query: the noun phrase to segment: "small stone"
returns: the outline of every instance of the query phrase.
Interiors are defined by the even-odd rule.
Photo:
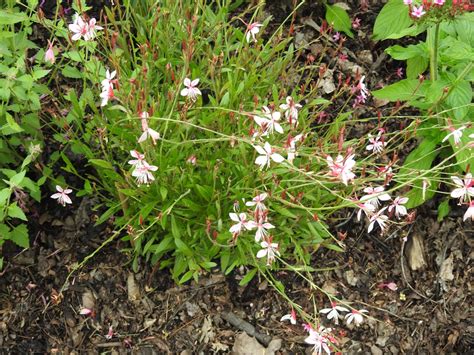
[[[370,351],[371,349],[371,354],[374,355],[383,355],[383,354],[382,350],[375,345],[373,345],[372,347],[371,345]]]

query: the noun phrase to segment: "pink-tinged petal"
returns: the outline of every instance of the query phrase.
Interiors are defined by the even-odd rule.
[[[199,84],[200,79],[198,78],[196,79],[194,79],[191,83],[191,85],[195,87],[196,86]]]
[[[265,125],[269,123],[269,120],[266,118],[261,117],[257,116],[255,116],[253,117],[255,122],[260,126]]]
[[[72,204],[72,201],[68,195],[63,195],[63,197],[62,197],[64,202],[67,204]]]
[[[148,131],[151,137],[155,140],[161,139],[160,138],[160,134],[156,131],[152,129],[148,129]]]
[[[66,194],[68,194],[72,192],[72,189],[66,189],[62,191]]]
[[[90,309],[86,308],[82,308],[80,311],[80,315],[89,315],[93,313],[94,312]]]
[[[75,33],[77,34],[74,34],[71,38],[72,41],[76,41],[80,40],[81,36],[81,34],[79,33]]]
[[[231,226],[231,229],[230,227],[229,232],[231,232],[233,234],[239,233],[241,229],[241,226],[238,224]]]
[[[191,85],[191,80],[189,78],[185,78],[184,80],[184,84],[186,87],[190,87]]]
[[[262,249],[259,251],[258,252],[256,256],[258,258],[262,258],[266,256],[268,251],[267,249]]]
[[[369,233],[373,230],[375,222],[375,220],[371,222],[370,223],[368,227],[368,233]]]
[[[202,95],[202,94],[200,90],[201,89],[195,88],[193,88],[195,95]]]
[[[60,193],[56,193],[52,195],[51,196],[52,199],[57,199],[61,197],[63,195]]]
[[[57,191],[61,193],[64,191],[62,187],[58,185],[55,186]]]
[[[236,222],[240,222],[240,220],[237,214],[235,213],[229,213],[229,216],[231,220]]]
[[[148,132],[146,130],[145,133],[144,131],[140,137],[139,136],[138,143],[142,143],[142,142],[146,141],[146,140],[148,136]]]

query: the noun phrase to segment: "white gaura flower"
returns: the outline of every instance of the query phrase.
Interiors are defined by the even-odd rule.
[[[116,75],[116,71],[110,72],[107,68],[106,73],[106,77],[101,83],[102,91],[100,95],[101,99],[102,99],[101,104],[102,107],[107,105],[109,100],[113,99],[115,97],[114,90],[114,81],[117,79],[114,79]]]
[[[297,322],[296,317],[296,312],[292,309],[290,314],[287,314],[283,316],[280,320],[281,321],[289,320],[292,325],[296,325]]]
[[[285,116],[291,126],[292,124],[296,128],[298,124],[298,110],[302,108],[302,105],[295,103],[295,102],[291,96],[286,97],[286,104],[283,104],[279,105],[280,109],[284,110]]]
[[[404,205],[408,202],[409,198],[397,196],[393,201],[391,205],[388,208],[388,212],[392,212],[392,210],[395,210],[395,215],[398,219],[399,218],[408,214],[407,209]]]
[[[259,33],[261,25],[263,24],[261,24],[257,22],[253,22],[255,23],[248,24],[247,27],[246,39],[249,44],[251,37],[254,42],[258,41],[256,39],[256,34]]]
[[[309,332],[309,336],[303,340],[308,344],[313,345],[313,355],[316,354],[321,355],[323,349],[327,355],[331,353],[328,342],[329,343],[328,335],[331,331],[331,328],[325,328],[321,326],[317,331],[310,327],[307,328]]]
[[[355,175],[352,171],[356,163],[354,159],[353,159],[355,155],[351,154],[345,158],[342,155],[338,155],[335,162],[331,156],[327,156],[326,160],[330,170],[330,175],[342,181],[347,186],[349,181],[354,180]]]
[[[358,203],[357,206],[359,207],[359,211],[357,213],[357,220],[359,221],[361,220],[362,212],[368,217],[369,217],[375,212],[376,208],[374,205],[367,203]]]
[[[275,228],[275,226],[266,221],[265,218],[261,218],[257,221],[250,221],[247,226],[247,230],[252,230],[256,228],[255,241],[258,242],[263,239],[267,238],[268,234],[267,230]]]
[[[463,221],[465,221],[469,219],[470,218],[474,223],[474,200],[472,201],[471,201],[468,208],[465,213],[463,217]]]
[[[303,134],[298,134],[297,136],[293,137],[289,136],[288,140],[287,141],[287,148],[286,146],[287,152],[287,159],[290,164],[293,164],[294,159],[295,159],[298,154],[296,150],[296,143],[302,140],[303,136]]]
[[[56,189],[58,192],[52,195],[51,196],[52,199],[56,199],[58,203],[62,205],[62,206],[66,206],[66,204],[72,204],[72,201],[68,195],[68,194],[72,193],[72,190],[70,189],[63,189],[61,186],[57,185],[56,184]]]
[[[371,143],[366,146],[366,150],[371,151],[372,151],[377,154],[379,154],[383,153],[385,146],[386,148],[387,143],[383,141],[383,137],[380,131],[375,137],[368,133],[369,143]]]
[[[229,230],[233,235],[237,235],[239,234],[243,231],[248,229],[250,220],[249,222],[247,219],[247,215],[244,213],[238,213],[240,214],[234,213],[229,213],[229,216],[232,221],[237,222],[236,224],[232,225],[230,229]]]
[[[74,22],[68,25],[69,29],[73,34],[71,38],[74,42],[82,38],[86,41],[92,40],[96,36],[95,31],[104,29],[100,26],[96,25],[96,19],[94,18],[90,19],[87,23],[83,18],[83,17],[76,13],[74,17]]]
[[[331,302],[331,308],[329,308],[321,309],[319,313],[326,314],[327,314],[327,319],[331,320],[332,318],[337,326],[339,323],[339,318],[341,317],[338,312],[349,312],[349,309],[345,308],[346,307],[338,306],[335,302]]]
[[[132,172],[132,176],[136,177],[136,181],[138,185],[147,184],[147,186],[150,182],[155,180],[154,175],[150,172],[158,170],[158,167],[148,164],[146,161],[142,161],[141,165],[136,165],[134,171]]]
[[[270,265],[274,260],[276,256],[280,256],[280,254],[278,250],[278,243],[272,243],[272,240],[270,236],[267,243],[267,241],[262,241],[259,245],[263,248],[257,253],[256,257],[259,258],[267,257],[267,265]]]
[[[273,152],[272,148],[268,142],[265,142],[264,147],[258,146],[254,146],[254,147],[257,151],[261,155],[256,158],[255,163],[260,166],[260,169],[264,169],[266,167],[268,168],[270,165],[271,160],[272,160],[277,163],[280,163],[284,161],[284,159],[280,154]]]
[[[258,116],[254,118],[257,124],[263,128],[265,134],[271,134],[275,131],[281,134],[285,132],[279,123],[281,117],[281,113],[276,111],[272,111],[266,106],[262,107],[265,118],[258,117]]]
[[[383,186],[379,186],[374,188],[370,187],[365,188],[364,191],[368,194],[361,197],[360,201],[365,203],[374,205],[375,208],[378,208],[381,201],[387,201],[391,199],[390,195],[388,193],[384,193],[384,188]]]
[[[455,129],[450,123],[448,128],[450,132],[451,133],[448,133],[442,141],[443,142],[444,142],[450,138],[452,135],[454,142],[454,143],[457,147],[461,142],[461,140],[463,133],[462,131],[468,127],[466,126],[462,126],[456,129]]]
[[[364,318],[363,313],[368,313],[368,311],[364,309],[360,309],[362,310],[352,310],[351,313],[347,314],[345,317],[347,325],[351,324],[353,321],[355,325],[358,326],[362,323]]]
[[[196,100],[198,95],[201,95],[201,92],[197,87],[198,84],[200,79],[198,78],[191,81],[189,78],[185,78],[183,83],[186,88],[182,89],[181,92],[181,96],[188,97],[193,101],[195,101]]]
[[[386,207],[384,207],[376,213],[371,216],[370,218],[370,222],[368,228],[368,233],[370,233],[373,229],[376,223],[378,224],[381,230],[382,235],[383,234],[385,230],[387,221],[388,220],[388,216],[383,214],[384,210],[385,212]]]
[[[134,158],[136,159],[132,160],[130,160],[127,162],[135,167],[140,166],[143,164],[145,156],[146,155],[142,154],[135,150],[131,150],[130,153],[130,155]]]
[[[245,203],[246,206],[251,207],[255,206],[255,211],[258,212],[262,212],[266,210],[266,207],[263,202],[267,197],[268,195],[267,193],[263,193],[254,197],[252,200]]]
[[[111,72],[110,72],[108,68],[106,71],[106,78],[101,81],[102,90],[108,89],[108,88],[112,86],[113,88],[113,82],[116,75],[116,71],[115,70]]]
[[[140,114],[142,128],[143,134],[139,137],[138,142],[139,143],[145,142],[147,138],[150,137],[154,145],[156,145],[156,141],[160,138],[160,134],[156,131],[148,127],[148,120],[149,116],[148,112],[145,111]]]
[[[465,176],[464,180],[463,180],[456,176],[452,176],[451,178],[457,187],[450,194],[452,198],[459,198],[459,204],[464,203],[465,199],[469,198],[469,196],[474,197],[474,182],[472,178],[472,174],[468,172]]]

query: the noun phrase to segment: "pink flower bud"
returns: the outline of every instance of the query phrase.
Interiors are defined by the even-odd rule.
[[[56,63],[55,62],[55,54],[54,54],[52,42],[51,43],[48,39],[48,47],[45,53],[45,58],[43,59],[47,62],[49,62],[52,64]]]

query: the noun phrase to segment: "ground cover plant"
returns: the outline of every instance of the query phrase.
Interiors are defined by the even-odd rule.
[[[410,119],[399,114],[400,105],[387,114],[363,111],[371,97],[367,76],[360,72],[341,69],[347,58],[342,45],[359,25],[356,20],[348,25],[343,7],[326,4],[326,21],[318,26],[319,36],[313,41],[324,45],[318,55],[306,55],[311,43],[299,45],[283,25],[292,24],[301,3],[295,2],[283,22],[274,28],[263,10],[263,3],[253,6],[243,2],[129,1],[103,8],[101,16],[94,17],[85,1],[73,2],[67,12],[58,6],[54,16],[36,19],[51,34],[47,46],[35,55],[43,60],[24,70],[35,81],[47,75],[48,88],[28,84],[44,95],[54,96],[60,112],[42,121],[42,129],[51,133],[59,149],[50,155],[38,186],[48,179],[49,192],[43,192],[67,209],[73,209],[82,196],[98,196],[96,225],[107,223],[114,227],[98,249],[75,266],[68,278],[106,245],[120,238],[133,270],[138,271],[144,260],[158,269],[169,269],[174,281],[181,284],[198,279],[217,268],[225,275],[242,269],[241,287],[258,277],[266,280],[289,302],[288,313],[280,319],[303,324],[309,335],[304,339],[317,352],[340,351],[341,317],[350,329],[363,323],[368,311],[355,302],[346,301],[318,286],[313,277],[320,271],[312,267],[319,248],[344,252],[346,234],[333,224],[365,223],[368,233],[386,234],[413,222],[413,209],[453,182],[456,189],[444,192],[468,207],[463,219],[472,219],[474,189],[470,173],[471,145],[472,90],[467,94],[472,66],[459,54],[453,54],[452,45],[469,54],[468,40],[455,26],[471,26],[466,13],[450,3],[433,5],[435,36],[432,48],[445,48],[444,56],[433,50],[419,55],[428,61],[411,56],[412,49],[393,47],[386,50],[396,59],[415,59],[407,64],[407,79],[373,92],[376,99],[408,100],[410,105],[424,110],[402,131],[393,129],[392,121]],[[290,272],[302,278],[313,291],[325,294],[329,305],[313,301],[314,310],[304,309],[291,299],[277,275],[278,271]],[[25,186],[39,200],[37,184],[25,177],[25,169],[39,152],[34,145],[19,171],[5,172],[9,194]],[[374,29],[378,40],[406,34],[419,34],[428,26],[409,18],[402,28]],[[22,133],[27,124],[18,118],[6,117],[5,134]],[[34,11],[36,1],[20,7],[11,6],[4,13],[25,20],[24,11]],[[390,2],[385,6],[416,18],[415,6]],[[398,158],[400,145],[422,140],[402,163]],[[17,205],[5,197],[4,216],[19,218],[13,211]],[[20,229],[25,240],[26,228],[14,222],[5,225],[12,236]],[[416,65],[427,62],[431,70],[426,81],[415,77],[427,69]],[[429,82],[443,92],[432,100],[433,89],[421,89]],[[95,312],[84,304],[80,314],[90,316]],[[449,213],[447,201],[440,210],[441,217]],[[338,78],[328,89],[328,75]],[[386,283],[382,286],[396,291],[396,284]],[[60,292],[68,291],[70,284],[67,279]],[[368,124],[362,132],[355,128],[362,123]],[[60,89],[65,79],[69,84],[65,90]],[[328,52],[336,58],[327,62]],[[28,132],[36,138],[39,130]],[[8,96],[4,105],[13,105]],[[386,7],[379,16],[386,16]]]

